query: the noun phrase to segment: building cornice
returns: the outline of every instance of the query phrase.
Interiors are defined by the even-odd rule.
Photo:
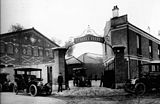
[[[144,37],[153,41],[157,43],[158,44],[160,44],[160,40],[148,33],[135,26],[130,23],[128,23],[129,27],[129,29],[139,34],[140,35],[144,36]]]

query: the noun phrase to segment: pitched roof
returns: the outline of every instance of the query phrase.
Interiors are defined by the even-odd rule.
[[[89,53],[85,53],[81,55],[77,58],[84,63],[103,63],[103,56],[99,54]]]
[[[83,64],[83,62],[73,56],[72,56],[68,58],[67,57],[66,62],[68,64]]]
[[[8,37],[13,36],[13,34],[26,32],[29,31],[33,30],[34,31],[39,34],[44,38],[46,39],[53,44],[58,47],[59,47],[59,45],[52,41],[48,38],[38,31],[33,27],[34,28],[25,29],[20,31],[12,32],[1,34],[0,35],[1,40],[3,37]]]

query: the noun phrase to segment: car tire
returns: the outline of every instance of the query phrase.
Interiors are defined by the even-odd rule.
[[[138,95],[143,95],[146,91],[146,85],[143,83],[137,83],[135,86],[135,94]]]
[[[125,91],[130,93],[130,89],[129,91],[130,88],[130,84],[131,85],[129,81],[126,81],[124,85],[124,89]]]
[[[32,84],[31,85],[29,88],[29,91],[31,96],[36,96],[37,94],[37,89],[36,85]]]

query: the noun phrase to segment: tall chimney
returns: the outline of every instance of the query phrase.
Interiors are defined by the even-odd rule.
[[[116,6],[118,5],[114,6],[114,8],[112,10],[113,18],[116,17],[120,16],[119,15],[119,8]]]

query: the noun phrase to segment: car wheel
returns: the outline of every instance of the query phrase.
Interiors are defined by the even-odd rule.
[[[36,96],[37,94],[37,89],[36,85],[32,84],[29,88],[29,93],[30,91],[31,96]]]
[[[128,81],[126,82],[125,82],[124,86],[124,90],[127,92],[129,92],[130,86],[131,85],[129,81]]]
[[[143,83],[137,83],[135,86],[135,91],[136,95],[143,95],[146,91],[146,85]]]
[[[2,84],[0,84],[0,92],[2,92]]]

